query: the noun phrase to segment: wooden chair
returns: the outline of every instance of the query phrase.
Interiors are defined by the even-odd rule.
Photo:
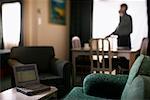
[[[143,38],[140,51],[140,54],[147,55],[148,46],[149,40],[148,38]]]
[[[91,68],[91,72],[96,71],[96,72],[100,72],[105,73],[103,72],[108,71],[111,75],[112,70],[113,72],[112,61],[112,53],[110,45],[110,41],[107,39],[97,38],[99,39],[91,39],[90,42],[90,54]]]
[[[76,58],[76,63],[77,75],[78,75],[81,76],[79,75],[83,76],[85,73],[85,77],[88,73],[89,75],[90,69],[90,57],[86,55],[81,55]],[[72,39],[72,48],[75,49],[81,49],[81,41],[79,37],[78,36],[74,36]]]
[[[72,39],[72,48],[81,48],[81,44],[80,39],[78,36],[74,36]]]
[[[143,38],[141,45],[141,47],[139,51],[139,54],[137,55],[144,54],[142,55],[147,55],[148,46],[149,40],[148,38]],[[127,68],[123,68],[120,66],[118,66],[119,72],[120,74],[124,74],[122,73],[129,71],[128,66]]]

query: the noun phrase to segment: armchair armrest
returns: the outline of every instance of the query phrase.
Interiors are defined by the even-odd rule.
[[[9,66],[13,67],[19,65],[24,65],[24,64],[14,59],[9,59],[8,62]]]
[[[55,59],[52,60],[54,60],[54,64],[55,65],[51,66],[51,69],[53,72],[55,74],[62,77],[64,81],[64,86],[65,84],[66,88],[70,88],[72,85],[72,64],[67,61]]]
[[[83,85],[83,89],[84,93],[88,94],[89,95],[100,97],[107,98],[117,99],[120,98],[126,83],[128,76],[126,75],[117,75],[101,74],[91,74],[87,76],[86,77],[84,80]]]
[[[56,59],[52,59],[51,62],[50,66],[51,65],[50,67],[53,74],[60,76],[63,78],[63,75],[67,70],[64,69],[69,66],[66,65],[70,63],[69,62],[64,60],[60,60],[55,58]]]

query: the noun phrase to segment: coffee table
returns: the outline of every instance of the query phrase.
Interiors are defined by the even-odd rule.
[[[56,87],[52,86],[49,86],[52,88],[48,91],[47,91],[37,94],[38,95],[28,96],[26,95],[16,91],[16,88],[12,88],[4,91],[0,93],[0,100],[40,100],[38,99],[42,100],[49,99],[47,100],[53,99],[57,99],[57,93],[58,89]]]

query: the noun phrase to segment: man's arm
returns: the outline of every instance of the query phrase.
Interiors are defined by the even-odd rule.
[[[116,31],[117,29],[116,27],[116,30],[109,35],[104,38],[108,38],[112,35],[117,35]]]
[[[109,38],[113,33],[111,33],[111,34],[105,37],[105,38]]]

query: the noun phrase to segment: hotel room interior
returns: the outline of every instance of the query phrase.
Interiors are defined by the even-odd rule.
[[[150,0],[0,0],[0,100],[22,100],[20,99],[35,100],[39,99],[42,100],[100,100],[110,99],[133,100],[150,100],[150,45],[149,41],[150,37]],[[49,90],[35,94],[31,96],[19,92],[17,89],[16,79],[14,71],[15,67],[20,66],[26,66],[30,64],[36,65],[38,76],[40,83],[49,86]],[[131,15],[132,19],[132,32],[130,36],[131,40],[131,49],[125,48],[119,48],[117,40],[118,36],[116,35],[112,35],[107,38],[106,37],[115,31],[120,20],[119,13],[120,5],[126,3],[128,6],[127,14]],[[32,81],[32,72],[27,72],[28,76],[19,79],[22,80],[28,80]],[[23,74],[19,73],[18,77],[23,77]]]

